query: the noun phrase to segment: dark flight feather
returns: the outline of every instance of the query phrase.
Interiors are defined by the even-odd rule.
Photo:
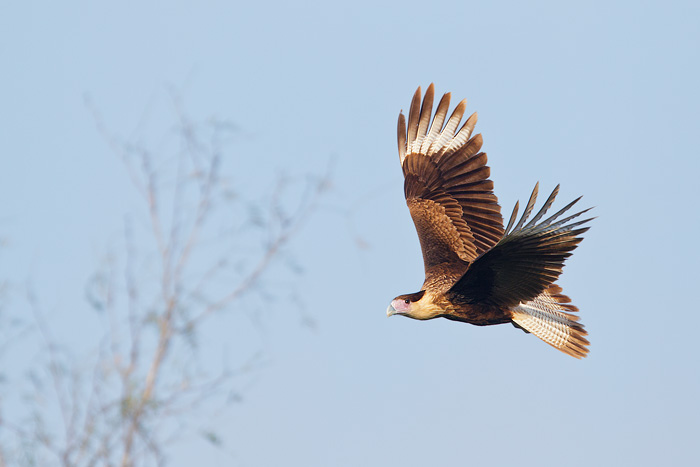
[[[577,228],[592,220],[588,219],[573,223],[567,223],[588,210],[584,210],[555,223],[551,223],[575,204],[571,203],[564,209],[540,224],[531,223],[523,227],[535,204],[537,193],[536,187],[523,215],[514,229],[503,237],[499,243],[473,263],[459,281],[450,289],[450,293],[463,298],[468,303],[488,303],[496,306],[511,307],[534,299],[560,276],[565,260],[582,240],[581,236],[589,227]],[[536,217],[542,217],[556,196],[558,186],[552,193]]]

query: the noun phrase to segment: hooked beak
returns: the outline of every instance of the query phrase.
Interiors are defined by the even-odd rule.
[[[392,305],[388,305],[390,306],[387,309],[387,317],[389,317],[397,313],[397,311]]]

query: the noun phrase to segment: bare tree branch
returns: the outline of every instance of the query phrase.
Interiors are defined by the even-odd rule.
[[[153,151],[145,144],[122,140],[107,130],[100,114],[89,98],[85,102],[103,139],[122,162],[138,197],[143,201],[142,209],[125,216],[121,253],[109,253],[86,287],[86,300],[102,318],[106,332],[95,340],[95,352],[78,361],[57,346],[33,288],[29,288],[28,299],[47,359],[46,372],[39,371],[34,379],[33,394],[44,394],[43,378],[48,379],[62,424],[59,430],[41,410],[34,411],[33,425],[8,421],[0,410],[0,427],[11,433],[24,456],[11,454],[12,459],[28,466],[48,456],[65,466],[105,466],[166,465],[167,447],[214,398],[231,392],[230,383],[245,372],[227,367],[213,375],[179,366],[178,359],[192,351],[197,333],[208,320],[225,311],[264,282],[264,277],[313,213],[328,186],[329,174],[299,182],[281,176],[268,199],[268,209],[242,223],[251,229],[230,229],[229,213],[245,210],[244,200],[231,197],[224,169],[225,153],[220,143],[232,132],[233,125],[216,121],[201,127],[188,118],[179,95],[171,91],[171,100],[178,120],[174,133],[178,143]],[[0,467],[11,463],[7,449],[0,438]],[[221,444],[220,436],[207,431],[205,437],[211,444]],[[250,249],[250,240],[258,244]]]

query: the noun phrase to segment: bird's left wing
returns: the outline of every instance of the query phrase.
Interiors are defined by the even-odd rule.
[[[581,235],[590,228],[584,225],[592,219],[570,222],[589,210],[586,209],[559,220],[580,198],[575,200],[547,219],[540,221],[554,201],[559,189],[559,185],[554,189],[540,210],[529,223],[525,225],[535,204],[538,192],[538,185],[536,185],[523,214],[517,225],[511,230],[516,218],[518,208],[516,204],[505,234],[499,243],[473,263],[449,291],[469,303],[480,303],[510,308],[536,299],[560,276],[566,259],[582,240]]]
[[[407,203],[421,242],[426,273],[434,266],[442,263],[471,262],[498,242],[503,235],[503,223],[497,198],[494,194],[486,154],[481,152],[482,140],[481,135],[471,136],[477,117],[475,113],[457,130],[466,108],[466,101],[461,101],[446,120],[451,94],[445,94],[439,103],[431,123],[434,89],[432,83],[427,90],[422,105],[420,86],[414,95],[409,112],[408,123],[401,112],[398,122],[398,142],[400,159],[405,179],[404,188]]]

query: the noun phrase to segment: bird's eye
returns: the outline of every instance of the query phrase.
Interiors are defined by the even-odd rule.
[[[405,304],[409,304],[410,302],[410,300],[408,299],[406,299],[404,300]]]

